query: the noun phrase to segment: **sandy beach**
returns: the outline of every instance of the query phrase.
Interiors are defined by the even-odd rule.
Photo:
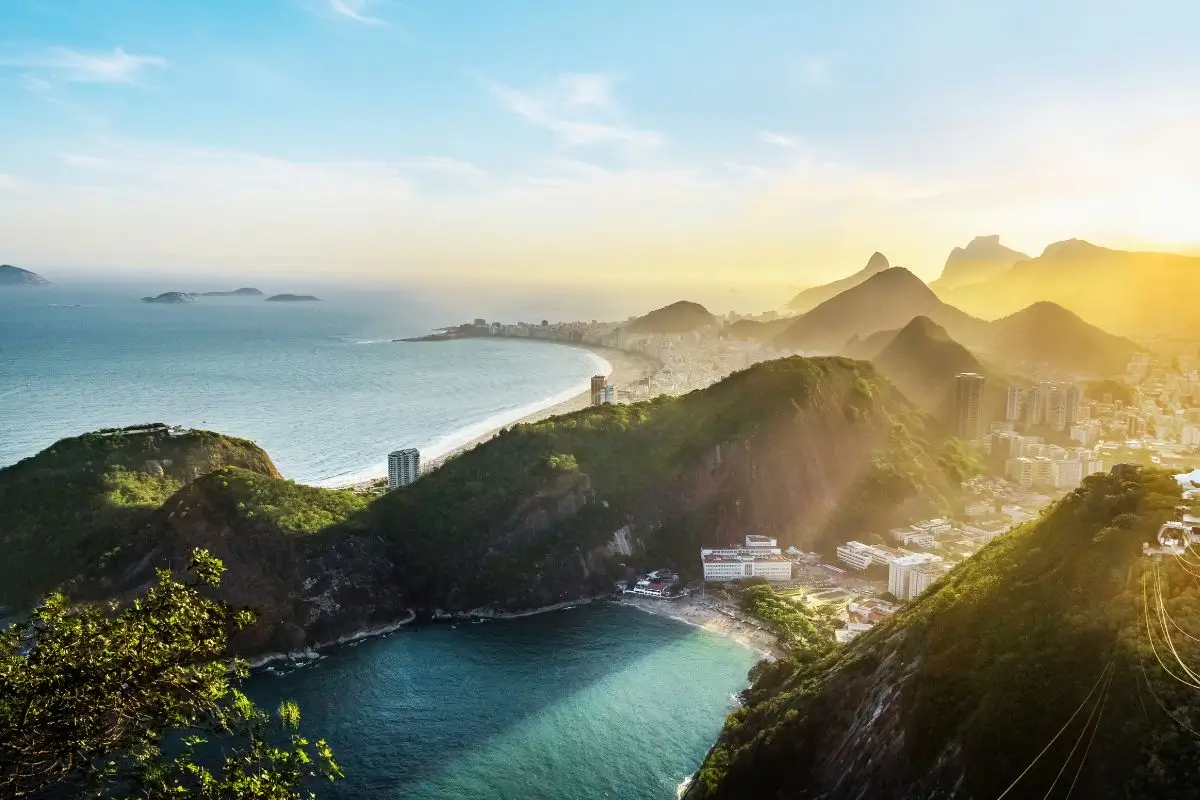
[[[592,351],[611,364],[613,370],[608,377],[609,384],[622,389],[654,375],[661,365],[653,358],[617,349],[585,344],[535,340],[511,339],[538,346],[568,346]],[[430,460],[424,469],[435,469],[442,463],[490,439],[501,429],[517,424],[534,422],[583,409],[590,405],[590,390],[586,390],[564,401],[488,431],[436,458]],[[385,471],[369,479],[355,482],[339,487],[365,491],[387,475]]]
[[[780,646],[776,636],[757,623],[746,618],[734,609],[729,609],[710,600],[694,597],[671,600],[623,595],[618,602],[654,614],[667,617],[719,634],[755,651],[764,659],[773,660],[786,657],[786,651]]]

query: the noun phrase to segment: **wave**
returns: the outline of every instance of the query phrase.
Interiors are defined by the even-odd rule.
[[[556,406],[590,390],[590,375],[589,378],[559,393],[519,406],[499,411],[477,422],[466,425],[434,441],[417,444],[423,464],[440,460],[467,446],[525,418]],[[320,480],[312,481],[310,485],[325,488],[343,488],[379,479],[388,475],[386,458],[369,465]],[[613,365],[595,352],[585,351],[594,366],[593,374],[608,376],[613,372]]]

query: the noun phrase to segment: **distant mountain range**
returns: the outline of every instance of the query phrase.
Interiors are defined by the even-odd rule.
[[[925,316],[943,328],[957,340],[974,341],[986,325],[984,321],[972,317],[940,300],[924,282],[904,268],[896,267],[878,273],[825,301],[794,321],[775,341],[778,345],[814,354],[840,353],[848,341],[855,337],[861,339],[883,330],[898,330],[906,326],[914,317]]]
[[[650,312],[625,326],[626,332],[649,334],[653,333],[662,334],[682,333],[717,324],[716,319],[703,305],[688,301],[679,301]]]
[[[806,289],[795,296],[789,303],[789,308],[799,312],[806,312],[841,293],[858,285],[875,275],[889,269],[890,265],[887,258],[881,252],[875,252],[862,270],[848,277],[823,285]]]
[[[1009,270],[1016,263],[1031,258],[1026,254],[1001,245],[999,235],[988,235],[975,237],[965,248],[954,247],[946,262],[941,277],[931,285],[934,290],[940,292],[975,284],[994,278]]]
[[[1194,299],[1200,295],[1200,258],[1166,253],[1125,251],[1103,248],[1078,239],[1050,244],[1039,257],[1023,260],[983,281],[967,285],[934,284],[942,298],[972,314],[993,318],[1010,314],[1039,301],[1051,301],[1108,330],[1143,338],[1158,334],[1192,337],[1200,335],[1200,315],[1195,313]]]
[[[210,291],[200,293],[200,296],[211,297],[240,296],[261,296],[264,294],[261,290],[251,287],[244,287],[229,291]]]
[[[1105,376],[1122,370],[1139,347],[1134,341],[1109,334],[1054,303],[1040,302],[1001,320],[989,322],[971,316],[939,299],[929,286],[903,268],[891,268],[830,299],[794,321],[774,340],[778,346],[814,354],[837,354],[874,361],[915,318],[924,318],[921,329],[928,339],[948,338],[1006,369],[1029,373],[1047,369],[1060,374]],[[976,371],[969,363],[962,371]]]
[[[12,265],[2,264],[0,268],[0,287],[27,287],[48,285],[49,281],[36,273]]]

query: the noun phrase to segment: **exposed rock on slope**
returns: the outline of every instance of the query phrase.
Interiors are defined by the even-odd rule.
[[[941,277],[930,286],[936,291],[941,292],[978,283],[997,277],[1012,268],[1017,262],[1030,259],[1028,255],[1003,246],[998,235],[977,236],[964,248],[955,247],[947,259]]]
[[[744,706],[733,713],[692,786],[689,798],[889,798],[896,800],[934,799],[1014,797],[1073,796],[1101,799],[1191,797],[1200,745],[1188,729],[1200,715],[1200,692],[1170,677],[1161,665],[1175,662],[1164,637],[1169,633],[1180,656],[1195,667],[1200,649],[1176,624],[1192,635],[1200,633],[1200,603],[1192,576],[1170,560],[1159,565],[1141,557],[1142,542],[1152,539],[1179,499],[1179,488],[1168,474],[1096,475],[1039,520],[995,541],[899,613],[832,655],[804,665],[786,661],[758,666]],[[1154,636],[1162,663],[1150,646]]]
[[[118,474],[79,455],[76,440],[67,440],[33,459],[0,472],[0,532],[15,522],[23,548],[4,567],[19,575],[52,550],[73,556],[24,588],[21,598],[66,582],[80,596],[97,597],[135,590],[162,562],[182,566],[192,547],[206,547],[224,560],[228,570],[220,593],[257,611],[259,623],[237,642],[243,653],[297,648],[398,619],[408,610],[494,613],[525,610],[609,591],[628,565],[670,566],[694,574],[696,548],[762,530],[789,544],[820,549],[865,530],[882,530],[906,516],[944,508],[952,485],[943,469],[940,448],[926,437],[924,418],[867,364],[839,359],[792,358],[757,365],[701,392],[626,406],[602,406],[508,430],[407,487],[370,502],[352,492],[317,489],[282,480],[256,448],[220,457],[216,444],[204,460],[179,447],[167,465],[150,466],[140,447],[122,453]],[[58,477],[47,465],[61,462],[75,474],[70,503],[63,514],[41,507]],[[24,491],[29,499],[13,517],[2,501]],[[192,433],[206,441],[238,443],[212,434]],[[148,449],[162,457],[166,443]]]
[[[881,253],[875,252],[862,270],[848,277],[819,286],[803,290],[789,302],[789,307],[798,312],[803,313],[812,309],[837,295],[862,283],[873,276],[890,268],[887,258]]]

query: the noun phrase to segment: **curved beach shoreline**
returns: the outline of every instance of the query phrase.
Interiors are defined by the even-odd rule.
[[[435,466],[490,439],[501,430],[516,424],[529,423],[580,410],[590,405],[590,386],[585,384],[581,390],[560,401],[515,418],[504,419],[501,414],[495,423],[468,440],[455,442],[455,433],[442,439],[453,443],[445,447],[436,442],[422,455],[427,464]],[[598,368],[597,374],[607,374],[610,385],[622,388],[654,375],[659,369],[659,363],[650,357],[617,349],[584,344],[538,340],[514,340],[505,341],[524,341],[530,344],[571,347],[591,353],[607,366]],[[329,488],[366,489],[387,475],[385,464],[365,477],[362,471],[350,479],[313,482],[313,485]],[[436,346],[439,342],[426,342],[427,346]]]

